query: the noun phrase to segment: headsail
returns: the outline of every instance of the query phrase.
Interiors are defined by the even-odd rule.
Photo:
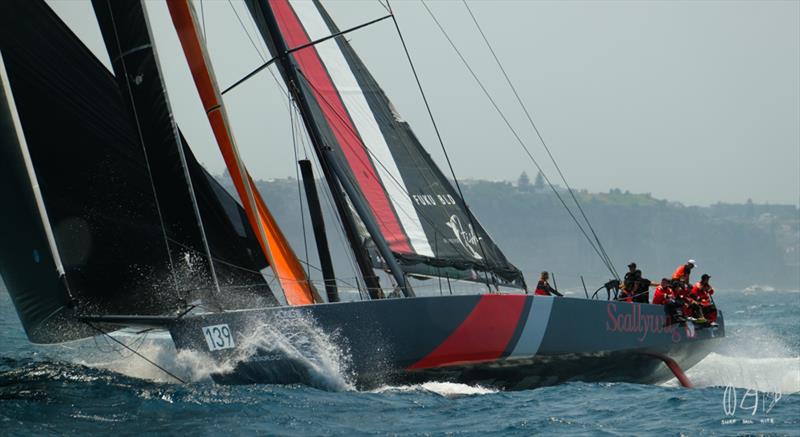
[[[493,275],[502,285],[525,286],[521,272],[511,264],[468,210],[464,202],[421,144],[407,123],[402,120],[385,94],[345,38],[341,36],[287,54],[277,53],[267,26],[254,14],[256,23],[275,56],[289,56],[301,79],[296,86],[312,106],[312,121],[324,137],[325,146],[332,148],[347,165],[350,177],[366,200],[384,238],[406,272],[432,276],[448,276],[468,280],[494,282]],[[319,1],[273,0],[267,3],[278,24],[282,38],[290,50],[340,32]],[[247,3],[254,12],[253,3],[263,0],[253,0]]]
[[[201,42],[196,23],[187,0],[168,0],[167,4],[203,104],[216,139],[252,227],[259,237],[263,252],[270,258],[271,264],[283,287],[287,302],[292,305],[302,305],[322,301],[307,276],[292,250],[260,196],[257,189],[239,156],[228,123],[221,97],[215,81],[212,68]]]

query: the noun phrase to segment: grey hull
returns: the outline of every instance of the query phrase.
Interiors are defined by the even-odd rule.
[[[213,375],[216,382],[227,384],[258,383],[310,383],[319,370],[313,353],[339,353],[345,371],[358,386],[366,388],[391,383],[414,383],[432,380],[486,385],[510,389],[522,389],[573,381],[621,381],[641,383],[660,383],[674,376],[662,361],[664,357],[673,359],[685,370],[700,362],[724,336],[724,321],[720,313],[717,327],[672,323],[660,305],[523,295],[473,295],[412,298],[258,309],[186,317],[171,325],[170,331],[177,348],[205,352],[226,370]]]

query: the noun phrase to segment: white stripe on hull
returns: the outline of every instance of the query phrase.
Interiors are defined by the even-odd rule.
[[[524,315],[526,322],[523,331],[514,349],[509,357],[522,356],[533,356],[537,354],[545,335],[555,298],[547,296],[534,296],[528,315]]]

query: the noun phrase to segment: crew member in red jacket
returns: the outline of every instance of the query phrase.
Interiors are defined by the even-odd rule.
[[[688,317],[693,316],[693,308],[694,300],[691,295],[691,291],[686,283],[680,280],[673,280],[671,284],[671,289],[673,290],[675,303],[679,307],[681,315]]]
[[[701,312],[698,315],[713,323],[717,318],[717,310],[711,298],[714,292],[714,290],[709,283],[710,276],[707,274],[703,274],[700,281],[693,286],[691,294],[694,300],[699,304]]]
[[[670,300],[674,300],[674,296],[673,291],[670,287],[670,283],[668,278],[662,278],[660,285],[655,289],[653,301],[652,303],[656,305],[666,305]]]
[[[549,274],[547,271],[543,271],[540,276],[535,292],[536,296],[537,295],[553,296],[551,295],[559,296],[564,296],[554,288],[549,285]]]
[[[691,271],[696,265],[696,261],[693,259],[689,259],[686,264],[683,264],[678,267],[673,274],[672,279],[674,281],[680,281],[684,283],[687,287],[690,283],[690,277]]]
[[[656,289],[654,296],[653,304],[659,304],[664,306],[665,313],[669,315],[672,323],[678,322],[678,323],[686,321],[684,302],[678,295],[682,286],[681,281],[671,281],[667,278],[663,278],[660,284]]]

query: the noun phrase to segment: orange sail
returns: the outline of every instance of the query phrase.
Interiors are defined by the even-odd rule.
[[[289,305],[304,305],[322,301],[309,281],[300,263],[268,210],[241,159],[230,131],[225,111],[209,59],[201,43],[196,21],[191,10],[188,0],[168,0],[167,4],[200,97],[224,160],[247,215],[249,221],[274,272],[279,279]]]

